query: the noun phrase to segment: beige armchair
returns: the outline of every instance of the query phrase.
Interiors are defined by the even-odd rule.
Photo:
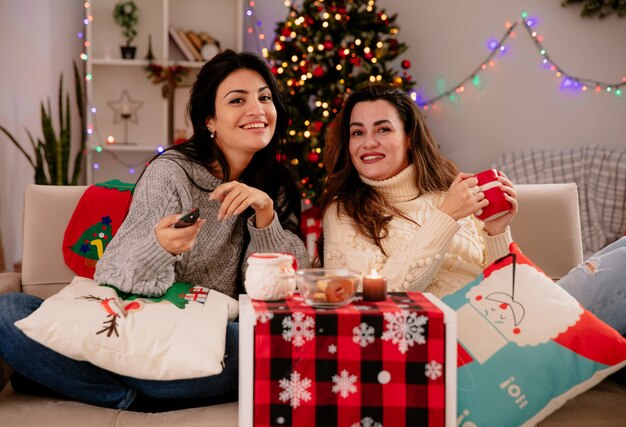
[[[57,292],[71,281],[74,274],[64,263],[61,248],[65,229],[78,201],[86,187],[62,187],[30,185],[25,192],[22,273],[0,273],[0,294],[13,291],[31,294],[45,298]],[[105,426],[176,425],[195,426],[233,426],[238,424],[238,404],[234,403],[155,414],[147,414],[101,408],[68,400],[29,396],[15,393],[8,382],[10,369],[0,359],[0,425],[5,426],[58,426],[74,425]],[[516,187],[519,195],[520,211],[512,226],[513,235],[522,250],[552,277],[560,277],[582,260],[576,184],[546,184],[542,185],[521,185]],[[606,379],[593,389],[572,400],[543,422],[542,426],[572,426],[577,425],[610,426],[621,425],[626,417],[626,388]]]

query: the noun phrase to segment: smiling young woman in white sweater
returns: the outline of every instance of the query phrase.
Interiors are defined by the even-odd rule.
[[[324,161],[329,172],[326,192],[322,198],[324,240],[323,261],[325,267],[345,267],[364,272],[376,269],[389,280],[389,291],[429,291],[440,297],[458,289],[473,279],[491,262],[508,253],[508,247],[512,240],[508,226],[517,212],[516,194],[510,181],[502,173],[498,178],[512,209],[507,214],[484,224],[472,215],[488,204],[473,174],[458,172],[455,165],[441,154],[429,131],[417,106],[405,92],[385,85],[370,85],[351,94],[329,130]]]

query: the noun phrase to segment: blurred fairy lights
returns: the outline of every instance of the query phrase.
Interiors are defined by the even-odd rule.
[[[621,97],[623,93],[623,87],[626,86],[626,76],[622,77],[621,82],[610,83],[579,77],[565,71],[558,65],[554,62],[543,45],[543,36],[539,35],[534,28],[537,23],[537,18],[529,16],[527,12],[522,12],[521,17],[525,28],[532,39],[541,56],[541,63],[544,68],[553,72],[555,77],[561,80],[560,90],[570,90],[586,92],[591,90],[597,92],[602,92]]]
[[[410,95],[416,103],[422,108],[427,111],[439,101],[446,98],[452,102],[456,102],[458,97],[465,92],[466,86],[470,84],[477,88],[481,87],[482,83],[480,73],[490,68],[495,68],[495,55],[504,55],[509,48],[504,44],[508,38],[514,38],[515,34],[514,30],[518,23],[514,22],[506,24],[506,31],[502,37],[498,40],[492,39],[487,42],[487,46],[490,52],[484,60],[465,78],[448,90],[443,91],[438,95],[426,101],[422,101],[420,95],[414,91]]]
[[[137,170],[142,170],[148,164],[144,161],[131,164],[124,161],[124,159],[113,151],[104,148],[97,130],[97,126],[95,126],[97,109],[93,104],[88,107],[89,113],[86,122],[86,132],[91,139],[95,133],[98,137],[96,146],[88,147],[87,150],[93,149],[97,153],[106,153],[114,160],[125,167],[130,175],[134,175]],[[91,6],[90,2],[83,2],[84,12],[83,23],[85,27],[84,31],[77,33],[77,37],[83,41],[84,52],[80,55],[80,59],[86,62],[92,54],[89,34],[91,33],[90,25],[93,21],[93,16],[91,12]],[[85,90],[88,95],[87,99],[92,100],[91,96],[93,76],[90,62],[87,64],[85,76]],[[104,145],[109,147],[116,144],[116,140],[111,134],[106,138],[106,142]],[[92,170],[97,170],[101,168],[101,164],[94,160],[91,165]],[[165,149],[162,145],[158,145],[155,149],[155,153],[162,153]]]
[[[514,28],[521,22],[531,38],[541,56],[542,67],[553,72],[556,78],[560,79],[560,90],[587,91],[592,90],[599,92],[613,94],[618,97],[622,96],[623,88],[626,84],[626,76],[622,78],[620,82],[610,83],[582,78],[566,72],[551,59],[542,43],[544,38],[533,28],[537,25],[538,19],[530,16],[524,10],[521,14],[521,20],[506,24],[507,30],[499,41],[492,39],[487,42],[487,47],[491,52],[471,74],[450,89],[443,91],[438,95],[426,101],[422,101],[420,96],[415,93],[410,93],[415,102],[425,110],[432,108],[439,100],[446,99],[456,103],[457,97],[464,93],[469,81],[476,88],[480,88],[482,82],[480,74],[489,68],[493,68],[495,55],[502,55],[506,53],[508,48],[505,43],[509,38],[513,39],[516,35]]]

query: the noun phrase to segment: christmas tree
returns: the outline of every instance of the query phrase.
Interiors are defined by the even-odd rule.
[[[327,125],[338,112],[346,96],[353,90],[369,82],[386,82],[407,91],[415,84],[406,71],[410,66],[409,60],[402,61],[402,74],[390,67],[390,63],[408,48],[397,40],[399,29],[395,23],[397,15],[388,15],[385,11],[376,7],[374,0],[304,0],[299,7],[291,5],[286,21],[277,25],[272,49],[264,51],[264,55],[269,59],[272,70],[287,94],[290,119],[288,143],[281,148],[279,160],[292,165],[300,184],[305,205],[313,205],[324,187],[325,170],[321,161],[324,147],[324,133]]]

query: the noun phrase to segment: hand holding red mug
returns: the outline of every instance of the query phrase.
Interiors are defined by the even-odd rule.
[[[488,169],[475,175],[479,189],[484,193],[485,197],[490,203],[483,208],[478,210],[474,213],[477,218],[485,222],[496,219],[508,213],[512,208],[511,203],[506,199],[504,190],[502,189],[503,185],[499,180],[500,173],[495,169]]]
[[[488,234],[493,235],[502,234],[510,223],[517,212],[518,207],[516,197],[516,193],[510,180],[500,171],[493,169],[489,169],[475,175],[481,192],[485,195],[485,199],[488,200],[488,204],[483,208],[475,212],[475,216],[486,223],[484,227]]]
[[[447,214],[455,220],[461,219],[473,214],[478,210],[487,206],[488,202],[485,200],[484,195],[480,190],[477,179],[473,174],[461,172],[457,176],[446,193],[445,199],[439,209]]]
[[[451,185],[440,208],[444,212],[456,220],[475,214],[480,219],[485,221],[485,230],[491,235],[499,234],[505,231],[517,211],[516,195],[511,181],[501,172],[491,169],[477,174],[461,173],[457,176]]]

